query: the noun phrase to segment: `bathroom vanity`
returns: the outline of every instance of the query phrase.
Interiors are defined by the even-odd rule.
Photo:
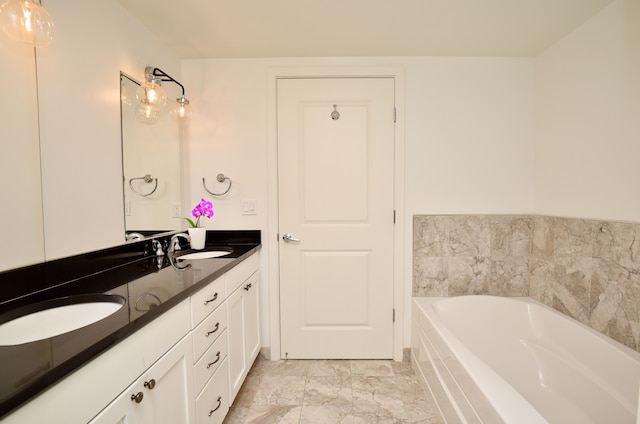
[[[69,279],[70,262],[42,264],[41,269],[22,269],[19,274],[30,281],[37,273],[42,277],[49,275],[52,284],[24,295],[5,300],[8,295],[16,296],[15,288],[6,287],[8,281],[17,277],[17,270],[0,274],[1,312],[28,302],[40,302],[44,298],[74,296],[91,292],[117,294],[126,299],[126,304],[115,313],[91,325],[43,340],[12,346],[0,346],[0,370],[4,378],[0,386],[0,423],[44,422],[103,423],[131,422],[142,423],[221,423],[260,349],[258,301],[260,232],[235,232],[208,232],[206,249],[222,246],[233,250],[229,255],[210,259],[180,260],[178,252],[175,267],[164,257],[155,256],[144,241],[134,244],[145,249],[142,253],[130,245],[91,254],[91,258],[69,258],[76,261],[76,268],[91,268],[89,262],[102,261],[110,264],[100,270],[87,270],[87,275],[61,283],[55,279]]]

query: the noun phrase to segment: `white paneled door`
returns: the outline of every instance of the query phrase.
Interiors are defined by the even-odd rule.
[[[277,106],[281,342],[281,357],[294,358],[339,359],[393,358],[393,311],[394,141],[394,78],[306,78],[302,79],[279,79],[277,83]]]

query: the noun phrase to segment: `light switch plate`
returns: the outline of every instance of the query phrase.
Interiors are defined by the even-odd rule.
[[[241,206],[241,211],[242,215],[256,215],[257,213],[257,203],[256,199],[242,199]]]
[[[181,211],[181,207],[180,203],[174,203],[172,206],[172,217],[175,218],[180,218],[182,215]]]

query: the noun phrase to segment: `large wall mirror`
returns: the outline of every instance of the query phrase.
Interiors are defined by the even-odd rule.
[[[2,78],[0,78],[0,91],[4,97],[0,105],[0,140],[3,152],[0,156],[0,195],[2,199],[0,210],[0,231],[6,243],[0,256],[0,270],[44,260],[44,242],[41,185],[39,136],[37,100],[35,54],[33,47],[11,44],[1,40],[0,45],[0,63],[2,63]]]
[[[136,90],[140,84],[135,78],[121,72],[121,112],[123,163],[123,176],[125,227],[127,234],[138,233],[146,236],[180,229],[182,225],[181,200],[181,154],[179,126],[177,119],[166,112],[161,113],[156,121],[148,120],[136,114]]]
[[[0,254],[0,271],[114,246],[125,243],[125,231],[138,231],[144,234],[179,229],[182,224],[180,206],[181,179],[180,130],[175,120],[166,115],[154,125],[146,126],[121,114],[121,72],[143,79],[145,66],[158,66],[179,78],[181,59],[115,0],[92,2],[73,2],[65,0],[47,0],[46,7],[56,25],[56,35],[51,45],[36,48],[8,40],[0,34],[1,91],[5,100],[0,103],[0,140],[3,150],[0,160],[1,189],[0,229],[6,240]],[[131,193],[127,180],[149,174],[158,180],[157,192],[145,199]],[[147,190],[143,181],[133,180],[132,185],[141,191]],[[174,99],[178,97],[174,87],[168,86],[166,92]]]

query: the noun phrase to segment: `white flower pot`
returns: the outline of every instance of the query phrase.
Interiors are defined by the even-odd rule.
[[[206,237],[206,228],[189,228],[188,233],[191,239],[190,243],[190,247],[197,250],[204,249],[205,245]]]

